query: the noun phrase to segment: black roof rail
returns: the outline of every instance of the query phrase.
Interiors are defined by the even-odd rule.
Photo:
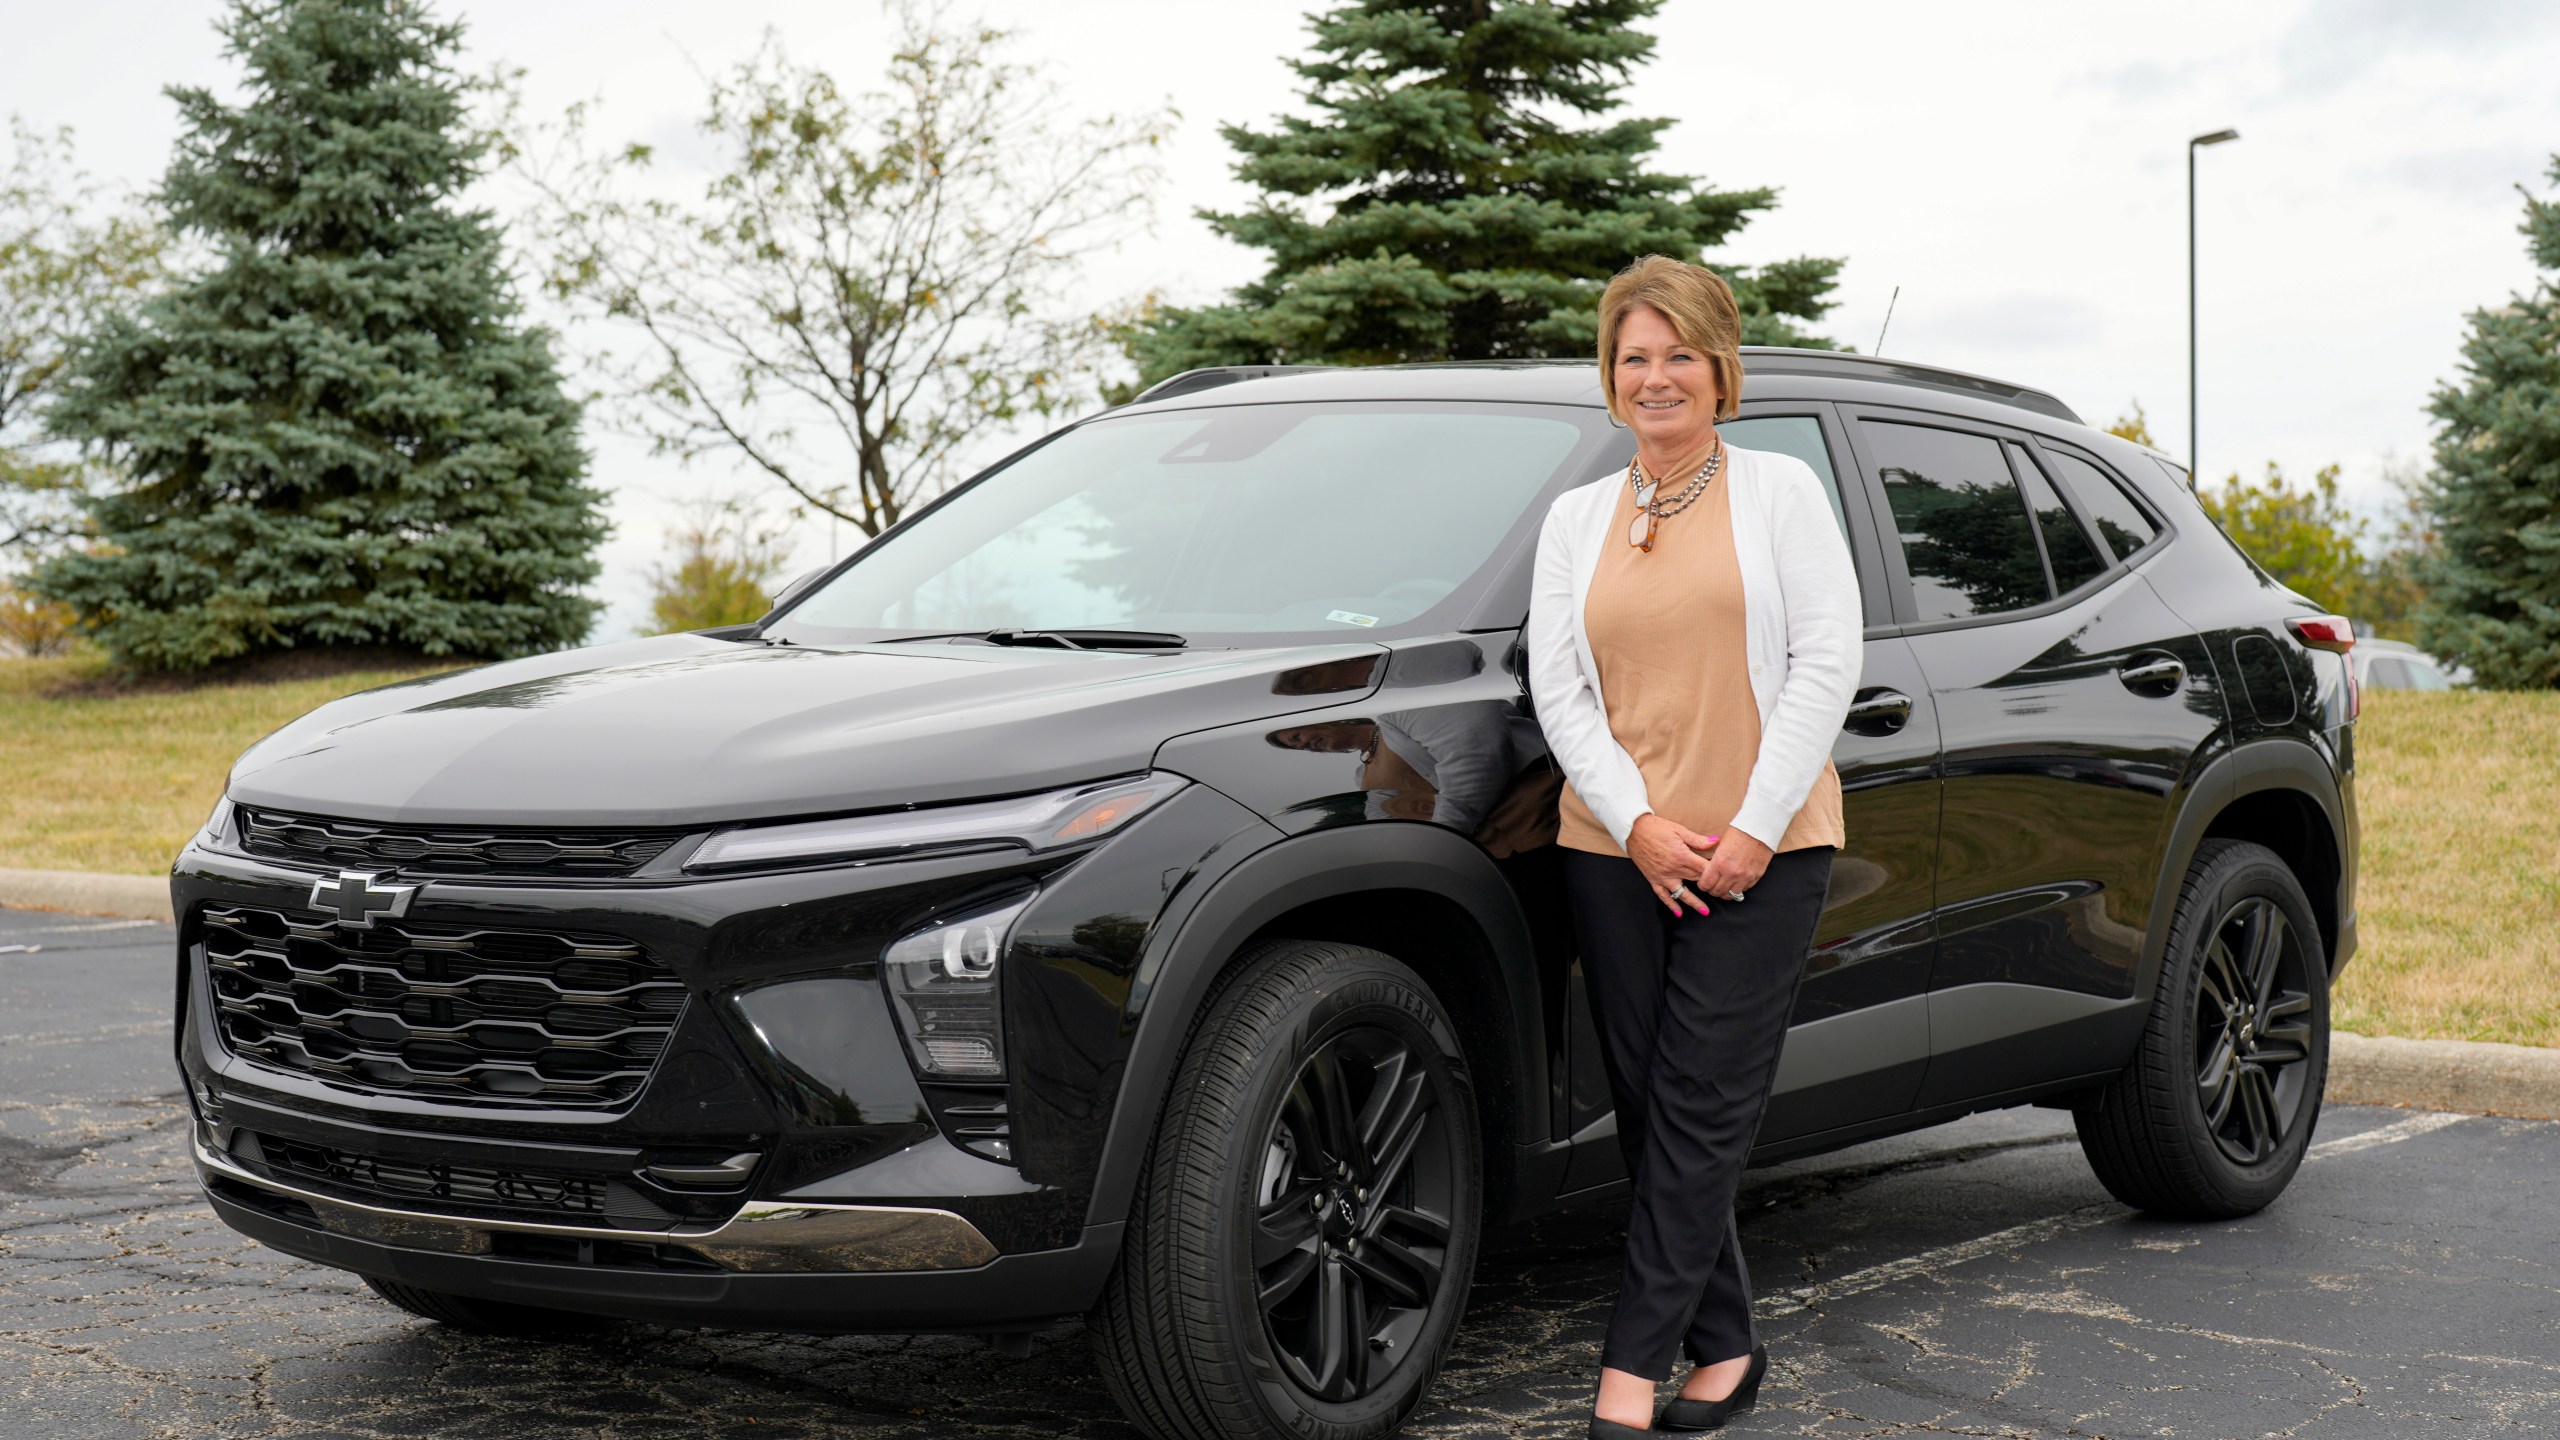
[[[1341,368],[1321,365],[1264,364],[1202,367],[1184,371],[1160,381],[1144,390],[1129,403],[1141,403],[1223,386],[1245,380]]]
[[[2045,391],[1957,371],[1888,358],[1844,352],[1777,347],[1743,346],[1747,371],[1840,376],[1847,378],[1887,375],[1906,383],[1997,400],[2077,424],[2087,423],[2061,399]]]
[[[1902,360],[1837,351],[1746,345],[1741,348],[1748,372],[1883,379],[1996,401],[2076,424],[2088,423],[2064,402],[2049,392],[1959,371]],[[1466,362],[1421,362],[1375,367],[1274,364],[1201,367],[1181,372],[1149,387],[1128,403],[1165,399],[1253,379],[1364,368],[1420,370],[1480,368],[1587,367],[1592,361],[1578,357],[1525,358]]]

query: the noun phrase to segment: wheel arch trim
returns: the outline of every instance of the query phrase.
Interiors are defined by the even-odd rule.
[[[1315,903],[1375,892],[1420,891],[1446,900],[1467,916],[1493,963],[1509,1063],[1504,1085],[1518,1102],[1495,1133],[1509,1135],[1512,1148],[1549,1137],[1518,1133],[1548,1086],[1535,952],[1517,898],[1483,849],[1453,831],[1425,823],[1375,822],[1308,832],[1267,846],[1222,875],[1179,925],[1150,939],[1132,989],[1134,1035],[1097,1170],[1088,1224],[1124,1219],[1178,1060],[1206,1003],[1247,943],[1281,917]],[[1488,1166],[1500,1165],[1509,1157],[1488,1152]]]
[[[2173,822],[2147,924],[2136,996],[2147,1001],[2155,992],[2176,907],[2195,854],[2219,820],[2247,798],[2273,792],[2289,793],[2310,801],[2325,825],[2326,835],[2311,838],[2329,844],[2339,891],[2325,900],[2334,922],[2329,967],[2333,976],[2352,950],[2354,931],[2351,897],[2355,869],[2346,850],[2349,828],[2335,770],[2322,753],[2301,738],[2270,737],[2244,743],[2210,760],[2188,787],[2188,800]],[[2312,895],[2316,914],[2324,908],[2323,897]],[[2312,877],[2298,877],[2310,894]]]

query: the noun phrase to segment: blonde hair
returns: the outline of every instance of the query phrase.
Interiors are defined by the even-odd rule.
[[[1738,306],[1727,283],[1712,270],[1659,255],[1646,255],[1621,271],[1608,283],[1600,302],[1598,351],[1602,388],[1609,415],[1624,422],[1614,378],[1617,341],[1626,317],[1637,306],[1649,307],[1665,317],[1683,343],[1702,352],[1713,370],[1719,390],[1717,421],[1735,418],[1743,384]]]

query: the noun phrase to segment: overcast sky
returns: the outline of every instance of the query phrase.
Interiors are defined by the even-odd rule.
[[[1726,259],[1745,264],[1804,253],[1845,257],[1839,307],[1820,329],[1867,351],[1899,286],[1885,353],[2043,386],[2101,425],[2140,401],[2165,449],[2185,454],[2185,139],[2228,126],[2243,138],[2200,156],[2202,465],[2212,475],[2277,460],[2293,473],[2338,461],[2358,504],[2380,509],[2386,460],[2424,457],[2429,390],[2454,374],[2465,313],[2530,285],[2516,184],[2537,188],[2560,137],[2560,7],[2545,0],[2297,0],[2293,3],[1747,5],[1671,0],[1655,25],[1659,55],[1627,88],[1627,113],[1674,118],[1658,164],[1726,187],[1780,186],[1780,206],[1744,231]],[[1081,112],[1180,111],[1154,232],[1118,251],[1088,279],[1093,304],[1150,291],[1198,302],[1259,271],[1259,256],[1216,240],[1191,211],[1241,203],[1218,124],[1266,121],[1298,102],[1287,59],[1304,48],[1303,4],[1165,0],[958,0],[952,8],[1020,31],[1020,58],[1049,67]],[[444,2],[467,21],[473,64],[518,63],[537,106],[597,96],[606,137],[653,140],[682,157],[708,74],[741,60],[771,26],[795,56],[863,89],[880,73],[888,23],[866,0]],[[16,15],[0,59],[0,108],[76,129],[82,162],[99,175],[147,188],[165,165],[175,128],[166,83],[231,84],[211,23],[222,7],[197,0],[99,0]],[[680,469],[599,433],[595,477],[617,495],[600,640],[630,633],[675,500],[746,483],[720,466]],[[802,561],[827,558],[823,525],[801,535]]]

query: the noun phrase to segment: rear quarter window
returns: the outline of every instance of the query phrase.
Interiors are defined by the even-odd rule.
[[[2124,559],[2151,543],[2158,533],[2158,528],[2115,479],[2090,462],[2066,451],[2048,448],[2044,450],[2058,477],[2094,524],[2116,560]]]

